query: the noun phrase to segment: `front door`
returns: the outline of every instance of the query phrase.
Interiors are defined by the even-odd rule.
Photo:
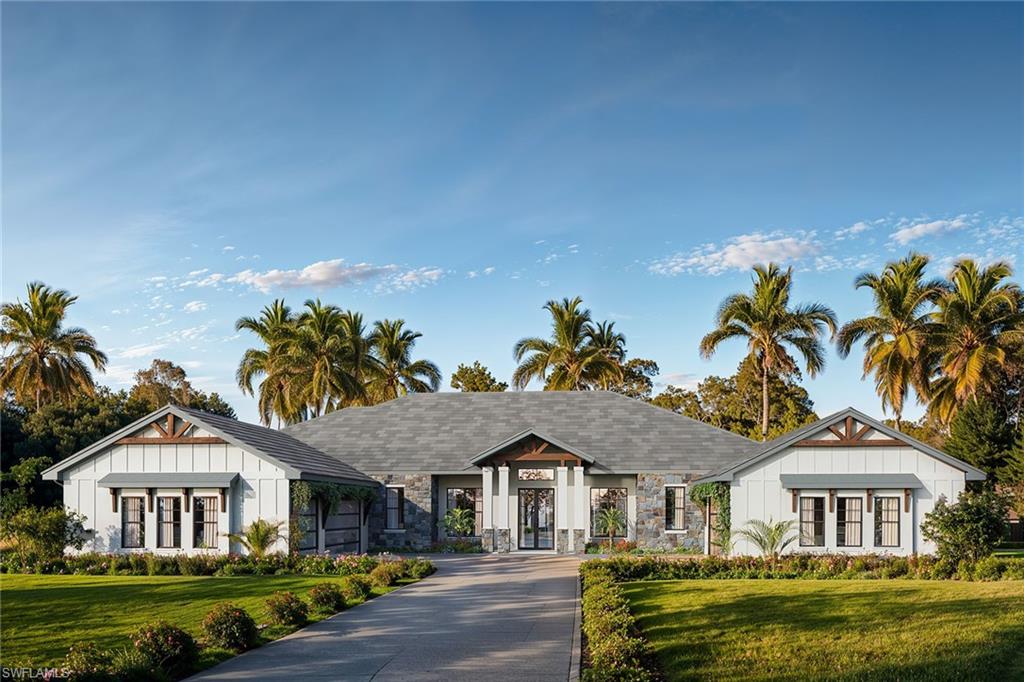
[[[520,488],[518,492],[519,502],[519,549],[554,549],[554,490],[549,488],[543,489]]]

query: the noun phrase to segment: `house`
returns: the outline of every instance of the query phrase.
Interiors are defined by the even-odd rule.
[[[226,538],[258,518],[285,522],[300,548],[309,551],[365,551],[370,548],[425,548],[446,537],[445,514],[456,507],[473,511],[474,537],[488,551],[579,553],[602,536],[601,509],[618,509],[627,520],[625,535],[643,547],[713,549],[706,519],[716,511],[693,504],[687,491],[695,482],[720,481],[730,485],[733,528],[755,518],[797,520],[808,539],[793,550],[906,553],[929,550],[919,535],[919,521],[941,495],[954,500],[970,481],[984,479],[984,473],[850,409],[765,444],[611,392],[418,393],[372,407],[348,408],[279,431],[169,405],[48,469],[43,477],[63,485],[65,505],[86,515],[93,534],[87,550],[170,552],[238,551]],[[335,483],[352,493],[331,508],[319,508],[315,498],[303,509],[292,508],[297,485]],[[736,552],[754,553],[754,547],[738,542]]]

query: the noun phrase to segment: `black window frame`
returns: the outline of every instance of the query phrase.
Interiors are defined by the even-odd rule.
[[[181,549],[181,526],[182,498],[178,496],[157,496],[157,549]],[[172,544],[165,544],[165,525],[171,525]],[[170,511],[171,519],[165,521],[165,513],[164,504],[168,501],[172,502]]]
[[[121,547],[125,549],[136,549],[145,548],[145,510],[146,501],[145,497],[139,496],[122,496],[120,501],[121,513]],[[138,544],[128,544],[126,539],[130,536],[127,530],[129,526],[138,526]],[[137,512],[138,516],[137,520],[131,520],[126,518],[130,512]],[[137,502],[137,509],[133,508]]]
[[[841,496],[836,498],[836,547],[863,547],[863,525],[864,499],[859,496]],[[850,528],[856,526],[859,542],[853,543],[847,541]],[[856,503],[856,509],[852,510],[848,507],[851,501]],[[856,519],[850,519],[850,513],[856,511]]]
[[[874,546],[881,548],[897,548],[901,546],[901,519],[900,496],[874,496]],[[895,527],[896,544],[883,544],[882,540],[885,535],[885,529],[886,525]],[[885,512],[894,513],[895,519],[885,519]],[[892,509],[884,510],[882,502],[891,503]]]
[[[667,485],[665,488],[665,527],[666,531],[682,531],[687,530],[686,503],[686,485]],[[674,523],[675,514],[681,512],[682,518],[682,526],[676,527]]]
[[[483,493],[482,488],[450,487],[446,489],[446,511],[458,508],[465,508],[472,509],[474,513],[475,524],[473,537],[480,537],[482,533],[483,523]],[[472,506],[465,506],[465,501],[467,498]],[[460,504],[460,494],[463,501]]]
[[[612,505],[604,503],[609,491],[621,491],[621,497],[614,501],[615,506],[619,506],[624,518],[628,521],[628,488],[621,486],[615,486],[613,487],[592,487],[590,493],[591,493],[590,506],[590,532],[592,538],[608,538],[607,534],[601,535],[596,532],[597,525],[596,520],[597,515],[600,510],[606,508],[610,508]],[[599,494],[599,498],[595,498],[595,493]]]
[[[216,549],[218,545],[219,523],[219,500],[217,496],[209,495],[194,495],[192,501],[192,515],[193,531],[192,544],[194,549]],[[197,539],[202,536],[206,542],[200,545]],[[208,537],[212,537],[213,541],[209,542]],[[207,506],[212,502],[212,509]]]
[[[404,530],[404,512],[405,502],[404,487],[400,486],[386,486],[385,503],[385,530]],[[397,525],[391,525],[391,510],[396,510],[396,519]],[[395,492],[395,504],[392,506],[392,492]]]
[[[825,547],[825,497],[808,495],[799,497],[799,546],[804,547]],[[813,527],[811,535],[807,535],[804,530],[805,524],[809,524]],[[810,520],[805,520],[805,515],[808,511],[812,515]],[[805,500],[813,503],[809,508],[805,504]],[[816,541],[819,529],[821,541]]]

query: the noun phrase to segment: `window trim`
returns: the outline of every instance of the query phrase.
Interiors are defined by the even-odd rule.
[[[181,495],[158,495],[156,507],[157,523],[157,541],[156,545],[157,549],[182,549],[182,539],[181,535],[182,517],[182,499]],[[163,520],[161,504],[165,500],[170,500],[174,502],[171,509],[172,515],[172,520],[168,522]],[[171,526],[172,544],[163,544],[163,525],[170,522]],[[177,516],[176,520],[173,518],[176,505]],[[178,535],[175,542],[175,535]]]
[[[595,524],[594,491],[622,490],[624,494],[622,498],[622,509],[626,522],[626,527],[623,539],[629,535],[629,489],[625,486],[590,486],[590,505],[588,521],[590,525],[589,530],[589,535],[591,539],[607,539],[609,535],[597,535],[595,529]]]
[[[827,543],[826,531],[825,495],[802,495],[799,497],[798,520],[798,530],[799,536],[798,541],[800,547],[825,547]],[[803,531],[804,522],[804,499],[820,502],[821,508],[821,519],[820,523],[821,531],[821,543],[814,542],[813,530],[809,543]],[[818,520],[812,516],[810,523],[815,527],[819,524]],[[817,503],[810,510],[813,516]]]
[[[385,525],[384,530],[387,532],[405,532],[405,485],[386,485],[386,489],[384,505],[385,517]],[[391,526],[389,522],[390,512],[393,508],[396,510],[397,518],[397,526]],[[395,507],[390,506],[390,494],[393,489],[396,493],[397,503]]]
[[[902,521],[901,498],[896,495],[875,495],[873,502],[874,547],[890,549],[902,547]],[[882,500],[895,500],[895,521],[884,521],[881,509],[879,503]],[[891,524],[895,523],[896,529],[896,544],[882,544],[882,538],[884,538],[884,528],[885,524]]]
[[[219,544],[219,496],[203,494],[203,495],[192,495],[192,548],[197,549],[217,549]],[[211,545],[208,539],[204,546],[197,543],[197,529],[202,527],[204,538],[207,534],[206,531],[211,525],[213,529],[213,541]],[[206,520],[206,515],[209,511],[205,506],[212,500],[213,521]],[[196,502],[203,499],[203,515],[198,518]]]
[[[864,512],[865,501],[863,496],[857,495],[846,495],[842,496],[837,496],[836,505],[836,547],[847,548],[862,548],[864,545],[863,530]],[[840,500],[845,505],[847,500],[857,500],[859,507],[857,510],[857,521],[851,521],[847,518],[844,523],[844,531],[843,535],[844,541],[840,543],[839,527],[840,529]],[[856,525],[859,530],[859,534],[860,542],[856,544],[846,542],[847,530],[845,526]],[[849,509],[844,509],[843,514],[849,516]]]
[[[146,548],[145,539],[146,513],[146,501],[145,496],[137,495],[124,495],[120,497],[121,521],[121,549],[142,549]],[[125,514],[127,510],[125,502],[130,500],[138,501],[139,506],[138,509],[139,521],[125,521]],[[140,544],[127,545],[125,539],[127,535],[125,531],[127,525],[139,525],[139,533],[138,535]]]
[[[689,530],[686,516],[687,510],[687,484],[665,484],[665,532],[670,534],[677,533],[684,533]],[[669,528],[668,492],[669,488],[675,490],[674,510],[679,510],[679,491],[682,491],[682,502],[683,524],[682,528]]]

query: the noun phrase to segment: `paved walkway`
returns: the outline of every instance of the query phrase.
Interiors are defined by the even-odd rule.
[[[338,680],[565,680],[570,675],[578,561],[574,557],[494,555],[463,556],[434,558],[439,570],[433,576],[306,628],[287,637],[227,661],[191,679],[200,680],[288,680],[292,682],[312,678]]]

